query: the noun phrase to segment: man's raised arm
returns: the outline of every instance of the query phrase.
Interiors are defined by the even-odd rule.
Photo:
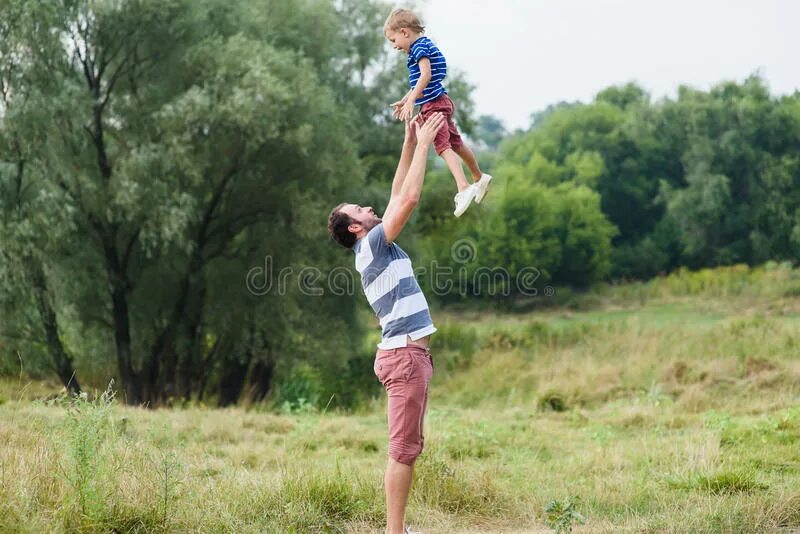
[[[400,178],[404,169],[404,156],[408,158],[410,150],[405,141],[401,158],[393,184],[393,194],[383,218],[383,227],[387,242],[391,243],[399,235],[417,204],[419,200],[425,174],[428,152],[438,130],[443,124],[443,116],[438,113],[434,113],[421,128],[418,122],[413,123],[417,140],[413,153],[404,178]],[[395,195],[394,190],[396,183],[399,190]],[[406,140],[410,136],[406,135]]]
[[[415,131],[412,121],[407,121],[405,124],[405,133],[403,145],[399,162],[393,179],[391,191],[390,202],[398,196],[401,190],[412,160],[416,143]],[[387,206],[386,214],[389,211]]]

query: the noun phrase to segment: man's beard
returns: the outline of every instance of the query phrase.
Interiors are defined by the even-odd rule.
[[[369,231],[382,222],[382,218],[375,216],[374,216],[368,220],[366,220],[361,223],[364,228],[368,231]]]

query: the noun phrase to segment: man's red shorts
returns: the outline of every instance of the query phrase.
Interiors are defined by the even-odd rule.
[[[433,361],[429,349],[413,345],[394,349],[378,349],[374,364],[375,373],[387,392],[388,398],[389,456],[398,462],[411,466],[423,450],[424,444],[423,426],[428,397],[428,388],[433,372]]]
[[[464,145],[463,141],[452,118],[455,111],[455,105],[446,93],[433,100],[422,105],[417,119],[423,124],[433,113],[438,112],[442,113],[446,121],[446,125],[439,130],[435,138],[434,143],[436,153],[440,155],[449,148],[457,150]]]

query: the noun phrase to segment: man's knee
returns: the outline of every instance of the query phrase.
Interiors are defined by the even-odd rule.
[[[424,447],[422,443],[420,443],[411,447],[407,446],[394,446],[390,443],[389,457],[402,464],[409,466],[413,466],[416,460],[420,455]]]
[[[404,435],[399,435],[391,436],[389,446],[389,457],[400,463],[407,465],[412,465],[422,452],[424,448],[424,440],[421,427],[412,432],[409,432]]]

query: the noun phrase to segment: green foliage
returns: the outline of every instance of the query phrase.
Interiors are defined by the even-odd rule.
[[[674,480],[670,481],[670,485],[675,488],[702,491],[717,495],[726,494],[733,494],[767,489],[766,485],[758,483],[754,472],[745,470],[743,471],[724,471],[708,475],[699,473],[691,476],[684,480]]]
[[[474,328],[455,322],[437,324],[437,333],[432,339],[431,351],[434,355],[434,365],[444,363],[447,369],[465,368],[469,366],[478,347],[478,335]]]
[[[444,444],[443,448],[452,459],[456,461],[463,461],[471,458],[480,459],[478,460],[496,456],[502,448],[501,440],[496,433],[492,432],[483,422],[476,425],[464,425],[452,434],[448,433],[442,436]]]
[[[348,521],[361,520],[380,525],[385,519],[385,511],[382,506],[378,486],[370,481],[345,473],[338,466],[334,473],[310,472],[286,472],[282,478],[282,483],[273,500],[274,514],[285,530],[298,532],[315,531],[337,531]]]
[[[268,0],[254,4],[214,0],[34,2],[7,0],[0,25],[0,291],[0,374],[18,374],[20,357],[29,376],[85,376],[96,387],[116,375],[126,402],[169,403],[176,399],[265,400],[276,378],[286,386],[288,406],[355,406],[374,394],[366,353],[352,354],[364,335],[354,294],[310,296],[349,256],[328,243],[323,219],[339,200],[384,207],[403,129],[386,106],[406,91],[403,57],[388,49],[379,29],[391,5],[377,0]],[[757,274],[703,268],[795,261],[800,250],[800,195],[795,184],[800,168],[800,95],[773,97],[759,76],[702,91],[682,86],[676,97],[655,101],[635,83],[605,88],[589,104],[559,103],[533,116],[530,129],[510,135],[495,117],[473,119],[472,84],[456,71],[447,79],[461,129],[477,140],[482,162],[497,178],[486,202],[457,220],[452,217],[453,181],[438,159],[430,167],[421,203],[402,239],[419,268],[452,267],[451,288],[440,292],[430,277],[420,281],[427,295],[444,303],[479,299],[507,304],[514,297],[541,296],[545,285],[582,289],[598,281],[676,273],[630,289],[641,297],[656,293],[733,295],[751,291]],[[452,335],[441,345],[448,367],[468,368],[475,342],[466,331]],[[268,257],[274,270],[271,291],[248,285]],[[453,245],[462,240],[472,242],[473,252],[467,262],[453,256]],[[290,375],[300,361],[319,375],[315,381]],[[277,273],[285,267],[294,273],[282,292],[277,289]],[[780,296],[796,295],[800,282],[795,279]],[[534,346],[514,335],[507,336],[515,346]],[[299,278],[303,268],[311,268],[312,283]],[[369,380],[370,388],[351,385]]]
[[[794,281],[791,268],[777,263],[729,276],[740,286],[680,285],[642,296],[642,284],[611,285],[601,294],[575,294],[588,300],[575,310],[545,309],[532,315],[446,311],[444,323],[475,331],[479,347],[470,366],[435,376],[425,430],[425,449],[418,461],[408,511],[409,525],[424,531],[539,531],[552,512],[550,528],[611,531],[776,532],[800,528],[798,449],[800,413],[795,401],[800,374],[796,300],[777,297]],[[58,391],[58,385],[0,380],[0,394],[8,400],[0,408],[0,531],[293,532],[377,531],[385,526],[382,478],[386,451],[385,396],[348,414],[331,410],[282,414],[235,407],[214,409],[196,402],[181,409],[146,410],[113,405],[92,487],[105,498],[94,517],[83,517],[73,486],[56,466],[69,467],[73,458],[66,432],[67,418],[62,403],[29,402]],[[565,413],[536,409],[540,398],[568,400]],[[500,332],[515,338],[514,347],[489,343]],[[447,331],[448,347],[458,348],[458,328]],[[582,528],[572,511],[589,518]]]
[[[528,181],[553,186],[563,182],[584,185],[599,193],[602,214],[619,231],[613,233],[612,269],[598,269],[600,277],[608,275],[643,278],[681,266],[697,267],[742,263],[755,264],[771,259],[792,259],[795,255],[800,198],[790,184],[800,161],[796,140],[800,127],[798,96],[771,97],[763,80],[755,76],[741,84],[723,83],[706,92],[682,87],[676,99],[652,102],[642,89],[632,84],[602,90],[591,104],[556,105],[537,115],[531,129],[504,142],[494,173],[511,182]],[[560,278],[571,284],[580,284],[583,273],[566,274]],[[513,187],[510,194],[526,195],[525,185]],[[531,206],[531,216],[539,214],[535,204]]]
[[[0,331],[3,369],[14,370],[20,350],[31,374],[51,372],[54,350],[74,355],[77,369],[94,383],[118,375],[126,402],[162,403],[177,397],[262,400],[269,393],[273,369],[290,369],[297,360],[337,368],[347,363],[350,344],[361,337],[353,295],[310,296],[299,273],[311,267],[317,288],[345,256],[328,244],[324,220],[330,208],[348,195],[388,190],[391,169],[375,169],[371,163],[389,154],[394,160],[403,125],[388,122],[391,80],[402,85],[401,62],[386,62],[387,47],[378,28],[390,6],[369,0],[238,3],[210,1],[39,3],[11,1],[0,26],[0,76],[4,88],[0,132],[0,250],[0,308],[4,311]],[[35,306],[41,294],[56,320],[45,329]],[[42,290],[32,291],[29,264],[44,264]],[[287,268],[293,275],[278,289],[278,273]],[[253,286],[250,275],[260,267],[262,278]],[[469,87],[460,89],[467,112]],[[306,319],[311,316],[328,327],[322,330]],[[263,272],[268,257],[273,271]]]
[[[548,503],[544,508],[545,520],[546,524],[560,534],[572,532],[574,524],[585,524],[586,518],[576,509],[580,502],[580,497],[574,496],[559,500],[554,500]]]
[[[501,266],[509,271],[511,278],[515,278],[522,269],[533,267],[543,274],[544,279],[550,279],[561,261],[563,253],[559,237],[558,207],[561,203],[553,190],[541,185],[509,182],[502,192],[498,208],[493,210],[485,223],[480,229],[478,239],[482,245],[475,268],[483,267],[490,268]]]
[[[551,390],[540,395],[536,405],[540,411],[547,411],[562,412],[566,411],[569,407],[567,400],[560,393]]]
[[[305,363],[300,363],[294,367],[285,380],[279,386],[279,405],[288,411],[298,410],[302,410],[308,407],[316,407],[319,403],[321,399],[322,387],[322,379],[316,369]]]
[[[67,461],[61,472],[73,489],[74,503],[82,517],[88,520],[98,520],[105,512],[108,488],[103,484],[105,477],[101,476],[101,471],[108,468],[109,452],[108,443],[113,437],[111,415],[115,395],[112,382],[103,394],[90,401],[86,393],[70,398],[64,397],[59,400],[65,404],[68,416],[63,425],[67,447]]]
[[[484,339],[483,346],[487,348],[500,349],[506,349],[517,348],[530,350],[535,349],[559,347],[568,347],[580,342],[585,338],[592,335],[603,327],[585,322],[569,322],[558,326],[539,320],[532,320],[514,328],[502,327],[493,327]]]
[[[171,523],[172,517],[176,514],[175,505],[179,497],[178,490],[184,479],[184,466],[178,454],[172,449],[161,450],[151,462],[153,467],[153,472],[158,478],[158,504],[157,509],[159,513],[161,523],[165,528]]]
[[[643,89],[633,83],[628,83],[623,86],[613,86],[605,89],[599,92],[596,97],[596,102],[607,102],[617,107],[625,109],[630,106],[638,104],[647,104],[650,98]]]
[[[512,499],[494,483],[491,474],[487,472],[469,478],[458,465],[448,461],[442,451],[428,449],[415,463],[413,499],[419,502],[451,514],[493,517],[508,517],[519,513]]]
[[[562,237],[562,260],[555,271],[554,281],[580,286],[587,285],[604,277],[611,271],[611,241],[618,231],[605,217],[600,210],[600,197],[584,185],[575,187],[560,186],[557,190],[563,206],[560,213]]]
[[[492,189],[487,202],[455,222],[449,214],[452,208],[452,178],[443,173],[429,173],[420,216],[413,222],[421,235],[413,244],[424,264],[453,270],[449,279],[455,291],[435,292],[445,301],[463,296],[490,298],[537,294],[548,281],[582,286],[604,278],[611,272],[612,239],[618,232],[601,211],[601,197],[592,187],[604,164],[596,151],[573,153],[564,166],[554,163],[538,152],[525,159],[525,163],[515,164],[501,157],[492,172],[500,178]],[[465,238],[469,239],[475,252],[463,260],[453,256],[453,249]],[[521,150],[513,139],[505,148],[505,154]],[[564,181],[569,176],[574,176],[574,180]]]
[[[660,297],[681,296],[731,297],[736,296],[768,296],[775,298],[790,296],[795,292],[800,280],[800,272],[788,262],[780,263],[772,262],[762,266],[751,267],[742,264],[713,268],[707,268],[694,271],[687,268],[680,268],[667,275],[654,278],[645,282],[639,282],[623,285],[597,285],[589,292],[599,296],[614,294],[612,298],[624,300],[635,298],[641,300]]]
[[[336,367],[328,366],[323,367],[321,372],[324,377],[318,404],[320,408],[325,409],[341,408],[348,409],[356,409],[366,405],[373,399],[379,396],[384,390],[374,373],[373,366],[375,355],[375,344],[370,342],[370,346],[355,353],[342,364]]]
[[[501,120],[491,115],[483,115],[478,118],[475,128],[474,137],[485,145],[488,150],[496,150],[508,133]]]

